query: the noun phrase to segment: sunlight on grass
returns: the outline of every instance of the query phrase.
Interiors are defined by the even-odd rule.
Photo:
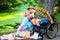
[[[13,27],[14,26],[4,26],[8,24],[12,25],[16,25],[16,23],[21,23],[23,21],[24,17],[24,13],[20,12],[13,12],[9,14],[7,13],[1,14],[0,17],[0,28],[1,26],[0,31],[0,35],[7,34],[13,32],[14,32],[18,29],[17,28],[15,29],[16,26]],[[18,28],[19,26],[20,25],[17,26]]]
[[[12,12],[12,13],[8,15],[8,14],[4,16],[0,16],[0,25],[10,24],[21,23],[23,21],[24,17],[24,13],[20,12]]]
[[[23,7],[16,7],[14,10],[14,7],[12,11],[11,9],[10,13],[8,9],[6,12],[1,12],[0,15],[0,35],[7,34],[12,32],[16,32],[16,31],[19,26],[19,25],[15,23],[17,23],[21,24],[24,18],[24,14],[26,9],[27,9],[28,6],[26,5]],[[5,26],[7,25],[13,25],[11,26]],[[26,7],[25,8],[25,6],[26,6]],[[16,27],[16,25],[17,25],[17,26]]]
[[[21,12],[17,13],[13,14],[15,15],[10,14],[12,15],[8,15],[6,16],[0,17],[0,21],[6,20],[9,19],[15,18],[19,16],[23,16],[23,13],[19,13]]]

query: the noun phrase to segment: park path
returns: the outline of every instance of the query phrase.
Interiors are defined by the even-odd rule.
[[[14,39],[13,34],[15,33],[9,33],[11,34],[7,34],[0,36],[0,39],[4,39],[13,40]],[[60,23],[59,25],[59,30],[56,37],[53,39],[48,39],[46,36],[45,34],[43,39],[46,40],[60,40]],[[22,39],[20,37],[16,37],[16,39]]]

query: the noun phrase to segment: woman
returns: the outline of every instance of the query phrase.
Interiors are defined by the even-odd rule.
[[[29,29],[33,28],[32,27],[32,23],[30,22],[30,18],[33,17],[34,17],[35,9],[34,7],[29,7],[27,12],[25,14],[25,18],[22,23],[19,27],[16,33],[16,35],[19,35],[20,37],[20,32],[23,31],[27,31],[25,30],[29,31],[27,30],[31,31]]]

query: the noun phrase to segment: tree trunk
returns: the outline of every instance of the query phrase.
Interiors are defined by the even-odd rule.
[[[47,11],[51,14],[49,15],[54,15],[53,8],[54,10],[55,2],[57,0],[40,0],[40,7],[42,7],[46,9],[47,10],[49,10]]]

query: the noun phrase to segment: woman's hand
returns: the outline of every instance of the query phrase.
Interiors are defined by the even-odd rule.
[[[20,34],[21,37],[25,39],[26,39],[30,38],[30,32],[28,31],[21,31]]]

